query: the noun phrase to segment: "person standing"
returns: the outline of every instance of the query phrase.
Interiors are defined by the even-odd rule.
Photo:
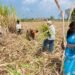
[[[1,38],[3,34],[3,30],[0,22],[0,38]]]
[[[65,53],[64,56],[65,54],[64,61],[64,66],[63,71],[64,75],[75,75],[75,21],[74,21],[70,23],[68,31],[67,30],[67,35],[66,40],[67,44],[65,49]]]
[[[3,45],[4,37],[4,33],[3,28],[0,22],[0,45]]]
[[[17,20],[16,26],[16,30],[18,34],[20,34],[22,30],[22,27],[19,20]]]
[[[46,39],[44,40],[43,45],[43,51],[45,51],[48,47],[48,51],[51,52],[54,50],[54,46],[55,36],[55,28],[51,21],[47,21],[48,29],[48,30],[46,34],[48,35]]]

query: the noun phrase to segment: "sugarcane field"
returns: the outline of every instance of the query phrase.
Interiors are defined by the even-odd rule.
[[[73,0],[40,0],[42,1],[36,0],[18,0],[20,1],[12,0],[14,1],[8,0],[0,0],[0,75],[75,75],[75,58],[74,60],[75,51],[74,53],[75,47],[75,42],[74,44],[75,39],[73,33],[75,33],[75,1]],[[54,6],[50,6],[53,2]],[[48,9],[46,8],[45,10],[45,7],[48,7]],[[23,3],[23,8],[22,6]],[[70,39],[69,37],[70,34]],[[52,11],[51,9],[52,7]],[[72,39],[71,37],[72,35]]]

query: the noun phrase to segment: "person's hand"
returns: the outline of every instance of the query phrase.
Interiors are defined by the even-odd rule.
[[[66,48],[67,42],[62,40],[61,47],[63,50]]]
[[[65,40],[64,45],[65,49],[66,48],[67,42]]]

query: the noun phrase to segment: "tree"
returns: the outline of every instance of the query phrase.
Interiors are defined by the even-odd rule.
[[[54,16],[52,16],[47,20],[54,20],[55,19]]]

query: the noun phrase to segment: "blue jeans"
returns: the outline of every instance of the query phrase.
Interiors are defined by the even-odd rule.
[[[54,48],[54,40],[51,40],[45,39],[43,43],[43,50],[49,49],[47,50],[50,52],[52,52]]]

